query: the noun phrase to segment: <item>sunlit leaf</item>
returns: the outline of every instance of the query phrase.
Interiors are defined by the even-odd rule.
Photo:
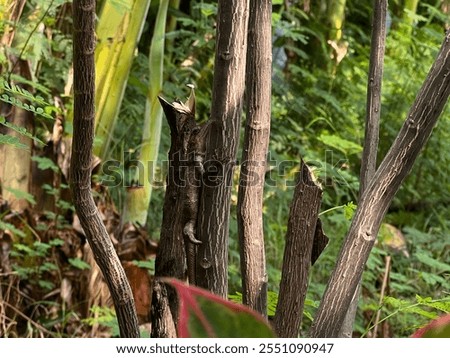
[[[35,205],[36,203],[36,202],[33,195],[30,194],[21,190],[16,189],[8,187],[4,187],[3,189],[4,189],[11,193],[18,199],[24,199],[30,203],[30,204]]]
[[[81,270],[90,269],[91,267],[89,264],[81,259],[77,258],[69,258],[68,260],[70,264],[76,268]]]

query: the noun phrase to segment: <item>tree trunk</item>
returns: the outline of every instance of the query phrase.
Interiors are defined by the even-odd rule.
[[[71,162],[71,176],[70,181],[74,206],[96,261],[99,266],[108,285],[114,304],[119,325],[121,337],[140,337],[138,322],[132,291],[125,273],[94,202],[91,191],[91,172],[92,150],[94,135],[95,101],[95,64],[94,60],[95,42],[95,0],[73,0],[73,22],[74,26],[73,41],[74,75],[74,106],[73,139]]]
[[[377,154],[379,138],[379,125],[381,109],[381,92],[383,73],[383,67],[385,48],[386,30],[387,0],[375,0],[373,3],[374,12],[373,17],[372,30],[371,51],[369,68],[365,132],[365,137],[361,162],[360,183],[360,197],[362,197],[364,191],[376,171]],[[344,337],[351,338],[360,296],[361,286],[360,281],[346,315],[339,337]]]
[[[274,321],[275,331],[279,337],[292,338],[298,337],[298,333],[303,313],[303,309],[307,291],[309,270],[311,265],[312,254],[316,232],[316,227],[322,195],[322,189],[314,182],[308,166],[302,161],[290,210],[283,261],[282,274],[279,296]]]
[[[7,134],[13,137],[19,137],[22,144],[27,146],[29,150],[19,149],[11,145],[3,145],[2,152],[3,160],[1,168],[3,172],[1,176],[2,192],[3,199],[7,201],[11,210],[21,212],[30,207],[30,203],[24,198],[17,198],[8,188],[25,193],[30,193],[31,171],[31,156],[33,144],[33,140],[20,134],[10,129]],[[34,114],[24,109],[14,106],[9,109],[11,114],[6,117],[10,123],[20,128],[25,128],[29,134],[34,132]],[[0,106],[7,106],[4,102]]]
[[[30,191],[31,156],[33,144],[33,140],[24,136],[12,130],[5,130],[4,134],[20,138],[20,141],[30,149],[27,151],[8,145],[1,145],[0,148],[0,178],[1,188],[0,195],[8,202],[11,209],[19,212],[29,207],[29,203],[24,199],[18,199],[10,192],[4,188],[10,188],[27,193]],[[0,51],[8,53],[16,34],[16,30],[13,24],[19,21],[26,3],[25,0],[18,1],[5,1],[3,5],[5,11],[0,15],[0,19],[4,25],[0,42]],[[8,105],[3,102],[0,105],[0,114],[7,118],[8,122],[25,129],[30,133],[34,133],[34,115],[30,112],[18,107]],[[33,79],[32,78],[30,67],[28,62],[14,56],[8,56],[9,63],[11,63],[11,69],[3,68],[0,63],[0,73],[7,73],[9,70],[29,80]],[[26,86],[25,90],[32,90]]]
[[[217,37],[212,98],[210,134],[205,164],[205,182],[202,187],[199,225],[198,229],[199,238],[202,243],[199,247],[198,254],[197,271],[198,285],[211,291],[223,297],[227,297],[228,291],[227,273],[228,259],[228,227],[231,191],[233,175],[239,139],[240,122],[244,97],[248,15],[249,4],[247,0],[220,0],[218,4],[217,31]]]
[[[247,119],[241,168],[238,198],[238,223],[240,246],[243,303],[265,316],[267,315],[267,276],[265,262],[263,222],[263,195],[267,153],[270,135],[271,103],[271,64],[272,60],[271,21],[271,1],[263,0],[250,0],[250,10],[248,39],[246,80],[247,84]]]
[[[171,137],[171,144],[169,152],[169,169],[163,211],[163,219],[161,227],[161,233],[155,265],[155,274],[152,304],[152,338],[163,338],[176,337],[176,330],[178,315],[178,300],[175,289],[159,280],[164,277],[171,277],[181,280],[186,279],[186,252],[183,234],[185,224],[183,216],[184,196],[186,185],[186,160],[184,151],[185,145],[189,140],[191,130],[195,125],[194,105],[190,108],[177,102],[170,104],[160,97],[160,101],[169,124]]]
[[[310,333],[311,337],[336,337],[342,325],[346,311],[357,285],[361,278],[363,270],[375,241],[382,220],[392,200],[400,186],[411,169],[417,157],[427,141],[448,99],[450,92],[450,31],[447,32],[444,42],[432,67],[408,114],[407,118],[393,144],[370,183],[364,192],[343,246],[340,251],[336,266],[329,281]]]

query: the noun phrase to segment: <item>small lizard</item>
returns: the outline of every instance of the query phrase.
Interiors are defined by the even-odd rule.
[[[196,246],[203,243],[196,238],[196,231],[199,207],[200,205],[200,195],[203,175],[205,171],[203,165],[206,153],[206,146],[210,127],[208,122],[201,124],[193,127],[188,135],[186,159],[185,182],[186,186],[184,191],[183,200],[183,233],[185,237],[185,243],[187,263],[188,277],[190,284],[195,284]]]

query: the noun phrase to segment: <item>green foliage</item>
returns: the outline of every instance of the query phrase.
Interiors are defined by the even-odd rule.
[[[302,330],[306,331],[309,327],[358,203],[359,175],[364,129],[368,62],[370,47],[371,2],[347,0],[342,46],[347,51],[341,62],[337,62],[328,43],[329,27],[326,2],[311,2],[311,8],[306,10],[302,2],[273,1],[273,82],[271,139],[264,197],[264,227],[269,287],[269,315],[273,315],[276,306],[288,216],[300,157],[307,162],[323,189],[321,219],[330,243],[311,271]],[[393,253],[388,296],[380,306],[380,287],[385,268],[386,249],[375,246],[364,273],[363,294],[356,324],[356,333],[367,334],[378,309],[389,324],[394,336],[408,336],[415,328],[448,309],[448,296],[450,291],[449,250],[450,185],[448,178],[450,163],[450,109],[448,105],[430,140],[390,208],[386,220],[401,230],[406,238],[410,259]],[[53,124],[46,120],[59,113],[53,104],[53,94],[63,95],[72,59],[71,18],[58,11],[64,6],[62,0],[40,2],[31,0],[17,26],[16,43],[9,53],[31,61],[34,78],[29,81],[11,74],[11,80],[26,87],[12,84],[3,77],[0,81],[0,101],[37,114],[37,136],[0,119],[1,124],[18,133],[19,137],[0,134],[0,141],[27,150],[20,140],[21,135],[42,145],[43,134],[51,133]],[[444,24],[448,22],[448,16],[430,2],[420,4],[412,25],[404,22],[401,2],[396,2],[389,7],[391,18],[387,41],[382,97],[379,162],[388,150],[408,111],[442,41]],[[180,9],[169,9],[169,14],[178,21],[178,26],[165,34],[166,46],[163,93],[169,99],[185,99],[187,95],[186,83],[194,83],[196,90],[198,119],[203,121],[209,118],[214,59],[216,2],[208,0],[180,2]],[[139,156],[142,135],[141,131],[149,82],[148,53],[158,2],[153,2],[131,71],[108,157],[119,160],[117,171],[123,185],[108,188],[118,207],[122,207],[125,186],[130,186],[135,175],[133,163]],[[49,275],[58,274],[51,251],[61,243],[33,244],[29,242],[30,232],[28,227],[19,228],[0,220],[0,230],[8,231],[22,240],[13,250],[19,262],[15,267],[21,278],[30,279],[45,292],[52,290]],[[156,167],[158,186],[154,187],[148,215],[148,230],[151,238],[158,238],[160,230],[167,156],[170,141],[168,124],[163,120],[159,158]],[[229,281],[230,292],[241,292],[239,251],[236,216],[238,174],[234,182],[230,226]],[[108,326],[114,336],[119,334],[113,311],[99,308],[88,323]],[[59,210],[73,210],[71,204],[60,199],[60,188],[53,188],[49,183],[42,188],[55,197]],[[34,160],[42,170],[49,169],[59,174],[58,166],[49,159],[35,156]],[[87,262],[70,258],[69,263],[78,270],[88,270]],[[45,217],[60,224],[65,221],[61,214],[47,211]],[[153,261],[140,261],[134,263],[153,272]],[[33,204],[33,198],[25,193],[13,193]],[[71,99],[63,96],[64,105],[70,114]],[[46,26],[46,32],[34,31],[40,22]],[[65,133],[71,133],[70,123],[65,123]],[[0,61],[3,67],[6,58],[2,52]],[[237,293],[231,299],[239,301],[241,296]],[[62,315],[57,318],[65,321],[68,317]]]
[[[16,198],[17,199],[24,199],[28,202],[33,205],[37,203],[36,202],[33,195],[32,195],[28,193],[17,189],[6,187],[3,188],[3,189],[13,194]]]
[[[112,337],[120,337],[120,330],[115,312],[112,308],[95,306],[90,309],[91,316],[83,320],[83,324],[84,323],[90,326],[99,325],[105,327],[109,329]]]
[[[59,271],[59,269],[51,254],[53,248],[63,245],[63,241],[59,239],[49,241],[48,243],[37,241],[27,244],[15,242],[10,256],[15,258],[15,261],[12,266],[14,270],[22,280],[27,280],[30,284],[34,284],[47,292],[55,288],[54,283],[51,279],[52,275]]]
[[[25,128],[19,127],[11,123],[7,122],[5,118],[1,116],[0,117],[0,124],[1,124],[8,128],[13,130],[18,133],[24,136],[32,139],[42,145],[45,145],[45,143],[40,140],[40,139],[28,132]],[[14,138],[14,137],[7,136],[7,137]]]
[[[9,223],[5,222],[4,223],[1,219],[0,221],[0,230],[4,231],[8,230],[9,231],[15,235],[22,238],[26,236],[26,234],[21,230],[17,228],[13,225]]]
[[[155,260],[153,259],[151,260],[147,260],[143,261],[137,260],[133,260],[132,263],[138,267],[147,269],[151,275],[154,275],[155,271]]]
[[[27,103],[26,101],[51,108],[50,104],[45,101],[43,97],[39,96],[35,96],[25,89],[17,85],[11,84],[7,81],[0,78],[0,100],[6,103],[8,103],[17,107],[41,116],[45,118],[52,119],[53,117],[47,113],[45,108],[35,106]],[[16,129],[24,134],[21,129]]]
[[[90,316],[82,320],[82,323],[92,327],[99,325],[98,326],[105,328],[109,331],[110,336],[116,338],[120,337],[120,329],[116,315],[114,309],[107,307],[93,306],[90,310]],[[140,338],[150,338],[148,330],[142,327],[140,334]]]
[[[44,157],[33,156],[31,159],[38,164],[38,168],[41,170],[51,169],[53,172],[57,173],[59,172],[59,168],[51,159]]]
[[[5,135],[0,133],[0,144],[3,144],[10,145],[18,149],[26,150],[30,150],[29,149],[28,145],[23,144],[18,137],[16,137],[9,135]]]
[[[388,296],[384,298],[382,307],[387,307],[390,313],[380,320],[379,324],[386,320],[392,320],[393,317],[398,316],[404,316],[408,317],[407,322],[411,322],[412,326],[407,327],[408,330],[414,330],[420,327],[426,322],[437,318],[441,313],[450,313],[450,297],[438,300],[435,300],[430,297],[424,298],[416,294],[414,302],[406,300],[402,300],[394,297]],[[367,330],[368,331],[374,327],[370,326]],[[412,321],[410,321],[411,317],[416,318]]]
[[[91,266],[83,260],[79,258],[69,258],[68,261],[71,265],[80,270],[87,270],[91,269]]]

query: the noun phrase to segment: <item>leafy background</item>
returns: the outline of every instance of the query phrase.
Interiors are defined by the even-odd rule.
[[[290,200],[300,156],[310,165],[324,190],[321,216],[330,244],[312,269],[301,333],[307,332],[323,292],[358,199],[359,174],[365,118],[367,77],[370,42],[371,1],[346,0],[343,36],[337,40],[340,52],[333,52],[327,41],[332,38],[326,2],[292,1],[288,7],[283,1],[275,0],[273,6],[273,80],[271,139],[264,197],[264,223],[269,283],[269,315],[273,314],[276,303]],[[395,199],[384,221],[396,228],[396,234],[383,230],[367,264],[354,335],[370,337],[377,312],[381,312],[383,336],[405,337],[431,319],[450,311],[450,229],[450,183],[448,179],[450,164],[450,111],[447,105],[433,135]],[[60,236],[63,229],[73,227],[70,216],[60,214],[72,210],[70,201],[63,199],[64,183],[56,187],[47,182],[42,189],[57,198],[58,210],[43,212],[44,218],[33,223],[10,219],[6,209],[0,213],[0,231],[14,238],[9,256],[18,279],[13,284],[2,276],[0,282],[5,304],[0,304],[4,335],[40,336],[115,335],[114,314],[108,307],[107,301],[92,300],[79,292],[73,293],[72,305],[68,306],[52,292],[62,285],[66,271],[86,273],[92,265],[84,254],[60,260],[68,241]],[[8,79],[10,67],[9,55],[21,56],[30,61],[33,73],[31,98],[19,88],[11,90],[4,82],[0,90],[4,103],[19,99],[31,100],[36,116],[35,133],[21,133],[32,137],[37,147],[47,140],[53,124],[48,118],[60,112],[66,117],[65,135],[70,137],[71,98],[66,89],[72,57],[70,9],[64,1],[29,0],[26,4],[23,15],[14,27],[17,34],[12,47],[1,46],[0,59],[3,79]],[[444,29],[449,23],[447,2],[420,0],[416,13],[408,11],[403,0],[390,1],[382,97],[379,160],[384,156],[395,137],[442,41]],[[208,120],[211,103],[211,87],[213,74],[216,2],[204,0],[193,0],[184,2],[170,1],[165,37],[162,92],[167,99],[187,97],[186,83],[193,83],[196,88],[198,121]],[[113,159],[120,163],[118,174],[125,185],[113,186],[99,192],[99,201],[118,208],[112,217],[119,221],[127,199],[127,187],[134,184],[136,168],[131,164],[139,157],[142,147],[142,136],[150,78],[156,69],[149,67],[149,54],[159,7],[163,1],[152,1],[126,82],[126,87],[104,161]],[[229,291],[231,300],[240,301],[239,253],[236,217],[238,169],[232,200],[229,252]],[[152,189],[145,228],[146,240],[157,241],[159,237],[164,193],[163,185]],[[155,179],[164,182],[166,156],[170,143],[168,125],[162,121]],[[44,242],[36,241],[34,231],[42,230],[48,219],[61,227]],[[56,163],[50,164],[39,154],[32,159],[44,169],[60,173],[61,169]],[[387,291],[379,300],[388,255],[392,258]],[[28,318],[16,328],[7,318],[15,308]],[[142,269],[152,271],[152,257],[132,257]],[[36,289],[42,299],[24,300],[20,296]],[[15,191],[15,195],[34,203],[32,194]],[[63,111],[55,107],[54,95],[60,96],[64,104]],[[20,140],[0,136],[2,143],[13,141],[20,147]],[[110,4],[119,8],[126,5],[125,1],[115,0]],[[17,287],[18,297],[11,299],[10,287]],[[24,310],[20,303],[34,304],[35,309]],[[96,177],[97,182],[107,179],[100,169]],[[79,282],[72,288],[82,290],[87,282]],[[8,23],[1,18],[0,33]],[[24,79],[12,76],[15,81],[24,84]]]

